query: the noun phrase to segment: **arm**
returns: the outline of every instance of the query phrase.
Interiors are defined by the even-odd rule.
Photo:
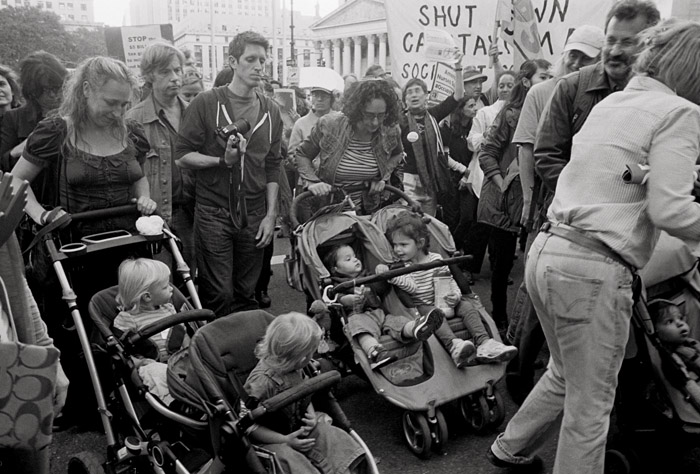
[[[321,123],[323,119],[321,119],[313,129],[310,135],[299,145],[295,151],[295,160],[300,177],[308,184],[321,182],[314,169],[312,161],[321,152],[320,143],[323,136]]]
[[[416,294],[417,288],[415,281],[410,274],[405,274],[407,275],[403,275],[389,279],[388,282],[396,287],[405,291],[409,294]]]
[[[474,152],[478,151],[483,140],[483,135],[485,131],[486,125],[485,123],[486,119],[485,113],[481,110],[478,111],[472,123],[472,126],[469,132],[467,140],[468,146],[469,149]]]
[[[256,234],[257,248],[262,248],[267,246],[272,240],[278,212],[278,207],[279,179],[281,162],[282,122],[278,115],[275,119],[271,118],[270,126],[273,127],[271,144],[265,159],[266,191],[267,212],[260,225]]]
[[[0,128],[0,170],[7,171],[11,170],[18,158],[11,156],[11,152],[15,146],[19,143],[19,139],[17,135],[17,125],[16,120],[12,120],[14,114],[7,114],[3,116]]]
[[[304,138],[303,133],[298,121],[297,121],[292,129],[289,140],[288,151],[288,156],[292,158],[292,161],[294,161],[294,153],[298,147],[302,142]]]
[[[42,171],[41,167],[28,161],[23,156],[17,163],[12,170],[13,181],[17,179],[16,187],[23,179],[31,183],[37,176]],[[30,186],[27,190],[28,191],[27,204],[25,208],[25,212],[35,223],[42,225],[41,219],[44,209],[37,200]]]
[[[519,156],[519,168],[522,192],[523,192],[523,207],[521,221],[522,225],[528,227],[531,223],[529,222],[530,210],[532,205],[535,181],[533,144],[520,144],[518,158]]]
[[[570,160],[573,132],[571,125],[572,110],[577,88],[570,83],[571,78],[567,78],[560,81],[557,85],[551,99],[545,108],[539,122],[534,150],[535,168],[538,175],[542,178],[543,182],[551,191],[555,191],[558,178],[564,167]],[[575,83],[578,84],[578,74],[576,76]]]
[[[483,142],[479,156],[479,164],[484,173],[485,179],[492,179],[501,189],[503,184],[503,178],[500,167],[500,162],[506,149],[509,145],[510,141],[510,126],[509,122],[506,118],[506,114],[511,111],[504,110],[500,113]]]
[[[647,184],[647,212],[654,225],[694,247],[700,242],[700,204],[694,202],[693,191],[693,171],[700,152],[698,133],[700,129],[700,111],[694,106],[676,107],[667,115],[652,136],[648,157],[650,168]]]

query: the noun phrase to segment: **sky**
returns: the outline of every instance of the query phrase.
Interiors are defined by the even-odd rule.
[[[109,26],[121,26],[124,15],[128,8],[129,0],[94,0],[95,12],[95,21],[104,23]],[[306,15],[315,15],[315,7],[317,0],[294,0],[294,7],[295,11],[300,11]],[[339,0],[319,0],[320,8],[320,12],[322,16],[326,15],[339,6]],[[288,9],[290,4],[290,0],[279,0],[286,2]]]

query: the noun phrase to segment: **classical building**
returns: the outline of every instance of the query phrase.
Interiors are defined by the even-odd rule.
[[[136,25],[178,23],[192,16],[203,14],[209,14],[209,8],[213,5],[215,15],[230,16],[235,16],[245,20],[249,17],[265,17],[270,18],[272,14],[272,0],[134,0],[130,0],[129,13],[130,25]]]
[[[81,27],[92,27],[96,26],[94,12],[94,0],[75,0],[71,1],[37,0],[0,0],[0,8],[30,6],[53,12],[59,16],[67,29],[73,29]]]
[[[672,8],[672,16],[684,19],[699,21],[700,19],[700,0],[674,0]]]
[[[387,26],[384,2],[380,0],[347,0],[335,10],[321,19],[310,27],[316,39],[316,49],[327,67],[331,67],[341,75],[354,74],[361,78],[369,65],[380,64],[385,70],[390,71],[391,65],[389,46],[387,40]]]

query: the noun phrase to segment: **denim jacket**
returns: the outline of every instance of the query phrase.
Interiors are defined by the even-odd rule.
[[[319,182],[334,184],[337,168],[354,133],[353,129],[348,119],[344,114],[332,112],[320,118],[311,133],[297,149],[295,156],[299,173],[306,185]],[[398,125],[390,127],[383,126],[372,136],[371,145],[379,170],[382,180],[389,181],[392,174],[400,175],[400,167],[404,158],[403,148],[400,138],[400,129]],[[314,167],[312,162],[318,155],[319,161],[318,171]],[[401,183],[401,175],[397,181]]]
[[[172,216],[173,205],[172,184],[172,175],[174,163],[170,134],[165,124],[159,119],[155,104],[150,95],[127,112],[126,116],[142,124],[149,143],[151,147],[147,154],[143,168],[148,180],[150,189],[150,196],[157,204],[157,208],[165,221],[170,223]],[[188,171],[177,168],[181,173],[182,186],[183,190],[193,186],[193,183],[187,183],[188,178],[192,182],[192,177],[187,175]],[[187,104],[178,97],[178,101],[183,111]]]

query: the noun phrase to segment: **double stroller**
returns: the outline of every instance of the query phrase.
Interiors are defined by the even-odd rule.
[[[329,206],[320,210],[305,223],[298,223],[297,211],[302,201],[310,197],[308,192],[300,194],[293,202],[290,215],[294,229],[291,239],[291,253],[285,261],[288,285],[307,294],[307,300],[324,299],[331,313],[330,340],[332,349],[323,355],[327,366],[345,373],[353,372],[367,380],[377,393],[393,404],[403,409],[402,422],[403,434],[409,449],[421,458],[429,458],[433,451],[443,451],[448,439],[448,428],[443,410],[446,404],[455,403],[467,424],[478,432],[499,426],[505,418],[504,402],[495,385],[505,374],[505,364],[480,365],[458,369],[447,352],[433,335],[427,341],[401,345],[385,334],[379,340],[395,361],[374,371],[364,351],[346,329],[347,315],[342,306],[336,302],[336,295],[355,286],[386,280],[398,275],[448,265],[463,294],[472,300],[478,308],[485,327],[492,337],[499,338],[495,324],[469,286],[458,266],[470,258],[458,255],[448,227],[436,219],[424,215],[431,235],[431,250],[441,254],[444,260],[391,270],[387,273],[359,278],[353,281],[334,285],[322,261],[324,254],[335,245],[344,244],[352,246],[366,269],[372,269],[379,263],[391,265],[395,260],[390,243],[384,233],[391,218],[402,211],[419,211],[419,207],[399,190],[387,185],[386,190],[405,200],[409,205],[393,204],[378,210],[371,216],[358,216],[353,212],[346,212],[342,205]],[[399,314],[414,318],[417,313],[394,288],[381,301],[386,314]],[[457,337],[469,338],[465,327],[459,317],[447,320]]]
[[[216,319],[212,311],[202,310],[187,267],[178,248],[176,237],[165,227],[162,235],[149,236],[123,231],[117,235],[91,236],[75,243],[62,242],[57,232],[47,233],[42,243],[47,248],[70,310],[86,363],[107,445],[106,454],[86,451],[73,455],[68,464],[68,474],[139,473],[216,474],[226,472],[249,472],[257,474],[282,472],[274,455],[249,444],[246,432],[260,417],[269,416],[285,406],[318,393],[322,394],[341,377],[333,372],[310,378],[305,384],[270,398],[241,417],[239,401],[247,399],[242,387],[248,372],[255,366],[253,348],[273,316],[263,312],[240,313]],[[71,283],[82,275],[71,275],[72,270],[82,268],[81,262],[97,261],[104,253],[145,256],[158,252],[169,247],[180,278],[189,292],[188,299],[175,287],[173,294],[174,307],[186,309],[135,332],[120,333],[112,324],[118,313],[116,301],[117,286],[98,291],[88,305],[89,321],[83,322],[80,305]],[[146,354],[151,347],[150,336],[182,324],[191,338],[189,347],[173,354],[168,361],[168,387],[174,401],[168,404],[150,391],[141,379],[131,356]],[[314,403],[326,408],[338,425],[353,433],[347,420],[330,397],[319,397]],[[134,206],[72,215],[73,222],[133,213]],[[364,465],[366,472],[378,472],[368,450]],[[363,445],[358,435],[352,435]]]
[[[647,458],[647,453],[664,451],[664,468],[679,473],[698,472],[697,461],[684,466],[688,452],[700,446],[700,402],[690,386],[699,382],[690,378],[684,366],[662,343],[655,329],[649,310],[648,303],[661,299],[683,306],[690,328],[690,338],[700,339],[700,273],[698,256],[693,254],[680,240],[662,233],[651,259],[641,273],[646,290],[634,308],[630,336],[623,365],[620,373],[615,408],[618,431],[609,441],[606,456],[606,474],[653,473],[658,456]]]

